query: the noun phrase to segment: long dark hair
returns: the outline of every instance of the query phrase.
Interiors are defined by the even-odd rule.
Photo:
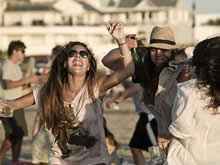
[[[52,64],[48,79],[44,85],[43,86],[40,92],[40,97],[41,105],[43,109],[43,120],[45,121],[46,125],[47,128],[52,130],[53,134],[56,134],[57,129],[57,125],[60,121],[60,112],[64,107],[63,92],[63,88],[69,83],[68,80],[68,73],[65,64],[68,60],[68,56],[65,52],[71,50],[73,46],[77,45],[81,45],[82,46],[87,50],[90,55],[89,57],[90,69],[91,70],[87,71],[86,77],[87,85],[88,89],[90,98],[94,101],[95,99],[93,91],[94,84],[95,80],[96,68],[96,61],[92,52],[87,46],[86,44],[79,42],[69,42],[60,52],[55,58]]]
[[[203,41],[197,44],[194,50],[194,53],[192,61],[194,66],[195,66],[195,72],[198,76],[198,80],[197,85],[196,85],[199,90],[204,92],[204,98],[206,97],[210,98],[209,104],[208,104],[207,108],[213,108],[216,113],[216,109],[220,106],[220,36],[210,38]]]
[[[159,78],[160,73],[164,67],[168,66],[168,63],[169,61],[174,59],[175,53],[175,52],[173,49],[171,52],[171,56],[169,60],[167,62],[160,66],[160,68],[156,68],[156,66],[152,61],[151,55],[150,52],[150,48],[148,48],[145,53],[144,60],[144,82],[142,86],[143,86],[144,90],[143,97],[143,101],[145,104],[146,105],[150,104],[154,105],[155,101],[155,94],[158,88],[158,84]]]

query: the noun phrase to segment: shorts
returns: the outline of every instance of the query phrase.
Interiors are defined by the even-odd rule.
[[[27,130],[27,126],[24,115],[24,110],[22,109],[20,109],[14,112],[14,116],[11,118],[1,118],[2,123],[5,131],[5,139],[7,139],[13,142],[14,143],[18,141],[22,140],[23,136],[26,136],[28,134]]]
[[[149,121],[148,114],[144,113],[140,113],[139,115],[139,119],[137,122],[135,130],[129,144],[129,147],[140,149],[148,151],[148,147],[154,146],[157,140],[156,139],[156,138],[158,134],[157,127],[157,123],[155,118],[154,117],[151,121],[150,119]]]

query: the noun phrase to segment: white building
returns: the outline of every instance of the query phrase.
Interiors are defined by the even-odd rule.
[[[220,35],[220,26],[210,25],[207,23],[211,20],[216,21],[218,18],[220,21],[220,12],[218,13],[200,13],[196,15],[196,19],[195,36],[195,41],[197,42],[216,35]]]
[[[79,40],[88,43],[93,49],[96,54],[101,57],[108,51],[115,46],[110,36],[105,28],[104,23],[111,21],[118,21],[124,23],[127,33],[135,33],[139,36],[148,38],[153,26],[157,25],[162,26],[171,26],[175,32],[177,43],[190,43],[193,41],[192,30],[192,13],[186,9],[185,0],[0,0],[0,38],[1,42],[0,49],[6,51],[9,41],[17,39],[24,41],[27,46],[27,55],[36,55],[49,54],[52,47],[57,44],[64,44],[71,40]]]

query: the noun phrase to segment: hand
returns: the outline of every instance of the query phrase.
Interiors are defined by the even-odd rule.
[[[15,109],[13,105],[14,105],[14,102],[13,101],[5,100],[0,100],[0,117],[12,117],[13,116],[13,112]]]
[[[178,82],[183,82],[191,79],[192,75],[191,77],[190,71],[190,67],[192,67],[188,64],[184,64],[183,69],[183,70],[180,74],[178,78]]]
[[[119,23],[106,23],[106,27],[109,32],[115,40],[117,40],[118,43],[122,43],[126,42],[124,31],[123,25]]]
[[[106,107],[109,109],[113,109],[115,105],[116,107],[117,104],[113,101],[109,101],[106,103]]]
[[[184,64],[183,72],[185,77],[187,78],[191,78],[190,71],[190,67],[192,67],[188,64]]]
[[[133,48],[137,48],[137,40],[139,39],[136,38],[136,34],[130,34],[126,36],[127,41],[128,45],[129,50],[130,49]]]
[[[173,137],[172,136],[166,137],[162,137],[158,136],[157,138],[159,147],[161,148],[159,149],[166,150]]]
[[[43,78],[43,76],[41,75],[33,75],[30,80],[30,83],[39,83]]]

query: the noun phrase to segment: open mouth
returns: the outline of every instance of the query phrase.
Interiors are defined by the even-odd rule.
[[[73,63],[73,66],[77,67],[81,67],[82,65],[82,63],[78,61],[77,61]]]

